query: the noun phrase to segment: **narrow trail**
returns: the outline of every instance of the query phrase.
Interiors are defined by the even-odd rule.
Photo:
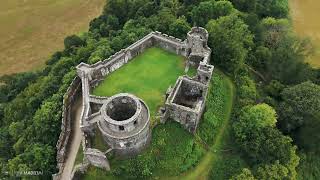
[[[82,97],[79,97],[74,104],[74,108],[72,111],[72,121],[74,122],[72,128],[72,134],[69,140],[71,143],[68,150],[68,153],[64,168],[61,176],[61,180],[70,180],[70,178],[74,165],[74,164],[78,150],[80,146],[82,137],[81,135],[80,124],[80,119],[82,108]]]
[[[231,117],[232,110],[235,97],[235,88],[233,83],[232,80],[227,77],[226,77],[228,81],[228,85],[230,88],[230,92],[231,100],[232,101],[227,104],[226,116],[227,115],[216,136],[215,140],[213,144],[210,148],[209,150],[200,161],[196,167],[188,172],[182,176],[171,178],[174,179],[195,180],[204,180],[208,179],[208,176],[211,168],[214,163],[216,157],[221,145],[222,145],[222,140],[225,133],[229,125],[229,121]]]

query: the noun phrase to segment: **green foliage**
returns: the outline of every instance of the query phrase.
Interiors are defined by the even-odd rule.
[[[299,162],[299,158],[296,154],[296,147],[292,145],[292,140],[290,137],[284,136],[281,132],[276,129],[272,127],[266,127],[256,131],[254,130],[248,135],[240,140],[239,139],[240,145],[246,153],[251,162],[255,164],[260,163],[271,163],[279,159],[280,164],[285,166],[288,169],[290,178],[296,178],[296,171],[295,169]]]
[[[95,45],[95,51],[91,53],[90,58],[89,56],[88,62],[91,64],[93,64],[99,61],[101,61],[110,56],[114,53],[114,50],[111,48],[110,43],[106,38],[102,38],[98,41],[97,41],[93,39],[88,40],[94,47]]]
[[[284,131],[290,132],[300,127],[309,121],[314,121],[319,123],[319,118],[320,96],[320,86],[310,82],[306,82],[284,89],[281,95],[283,101],[280,105],[279,110],[279,114],[281,126]]]
[[[241,106],[251,105],[255,103],[258,97],[258,93],[257,91],[255,82],[248,76],[242,76],[240,75],[237,79],[237,83],[238,87],[237,92],[238,90],[238,101]]]
[[[265,88],[265,92],[269,95],[279,100],[281,96],[281,93],[285,87],[285,86],[278,81],[276,80],[272,80]]]
[[[256,178],[260,180],[268,180],[272,179],[277,180],[286,179],[288,178],[289,180],[288,173],[288,169],[284,166],[279,163],[279,161],[276,161],[276,162],[272,164],[268,164],[263,166],[258,167],[257,172]]]
[[[77,75],[73,67],[81,62],[93,63],[107,58],[112,54],[129,45],[153,30],[157,30],[183,38],[192,24],[207,26],[209,33],[209,45],[213,50],[212,57],[213,63],[229,73],[234,73],[238,88],[238,108],[249,105],[266,100],[275,106],[280,101],[279,111],[281,129],[294,129],[291,134],[294,138],[296,143],[310,153],[317,150],[319,146],[319,119],[317,99],[319,90],[317,86],[308,83],[303,87],[284,88],[288,85],[294,85],[308,80],[319,83],[320,71],[315,70],[303,62],[306,55],[311,54],[313,49],[308,40],[294,37],[289,21],[285,19],[288,15],[288,0],[232,0],[233,5],[227,1],[173,0],[154,1],[148,0],[114,0],[107,3],[101,16],[91,21],[89,32],[80,36],[72,35],[65,39],[65,50],[56,53],[48,60],[44,69],[36,73],[25,73],[1,78],[0,95],[0,169],[5,171],[32,170],[44,170],[50,173],[55,173],[55,146],[60,130],[62,98],[71,81]],[[289,178],[295,178],[295,168],[298,160],[291,139],[281,134],[274,126],[266,126],[274,124],[273,111],[263,110],[261,112],[270,112],[272,116],[256,113],[260,108],[242,114],[241,119],[263,119],[267,121],[249,121],[244,128],[255,122],[261,128],[257,131],[247,129],[248,136],[238,142],[245,155],[250,158],[250,167],[257,167],[258,171],[252,171],[257,178],[277,178],[285,176],[287,168]],[[146,153],[118,166],[114,172],[128,177],[143,178],[162,175],[168,172],[177,175],[195,165],[204,151],[189,135],[171,129],[155,136],[155,144]],[[220,89],[210,91],[207,103],[207,111],[200,126],[199,137],[209,143],[214,139],[215,131],[220,125],[224,110],[221,104],[229,98],[222,94]],[[308,155],[307,160],[303,159],[299,175],[306,179],[316,179],[318,170],[318,160]],[[254,71],[261,71],[268,84],[259,98],[257,87],[264,86],[263,84],[256,85],[247,73],[247,65],[252,66]],[[225,173],[227,178],[241,169],[240,160],[226,161],[233,168],[231,173]],[[237,179],[253,179],[252,172],[245,170]],[[214,77],[215,86],[224,85],[218,77]],[[150,94],[143,92],[151,97],[161,97],[161,94]],[[144,85],[153,84],[148,81],[143,81]],[[239,13],[235,8],[248,13]],[[187,137],[184,142],[179,137]],[[225,164],[220,169],[227,169]],[[95,176],[102,171],[97,170]],[[178,64],[175,68],[182,68]],[[173,70],[165,75],[177,71]],[[310,171],[306,167],[312,167]],[[151,68],[156,71],[157,67]]]
[[[243,65],[248,52],[252,43],[253,35],[249,32],[248,27],[239,17],[237,14],[230,14],[232,15],[220,17],[219,19],[209,21],[206,27],[209,33],[209,46],[215,49],[212,53],[212,58],[214,61],[213,63],[221,67],[229,73],[233,73]]]
[[[64,43],[65,49],[69,49],[79,47],[84,45],[85,43],[81,38],[76,35],[70,35],[72,36],[67,36],[64,41]]]
[[[204,114],[204,116],[200,123],[198,132],[197,133],[203,141],[210,145],[213,143],[217,130],[221,127],[221,123],[225,120],[226,116],[226,112],[227,108],[225,106],[225,102],[227,102],[232,101],[231,96],[230,98],[226,92],[230,91],[228,90],[229,86],[228,83],[224,77],[219,74],[215,74],[212,78],[211,83],[212,88],[210,88],[207,99],[206,103],[206,107],[207,111]]]
[[[289,7],[288,0],[262,0],[258,1],[256,9],[258,15],[262,17],[270,17],[281,18],[285,18],[288,16],[289,12]]]
[[[186,21],[185,17],[181,17],[179,18],[170,26],[169,31],[170,33],[169,34],[173,35],[173,36],[181,39],[185,39],[186,37],[186,35],[191,28],[187,21]]]
[[[313,48],[308,40],[297,37],[292,33],[292,29],[288,20],[286,19],[277,19],[269,17],[262,20],[260,24],[261,28],[260,32],[261,38],[261,43],[263,43],[263,51],[257,51],[253,54],[254,58],[250,58],[250,61],[254,63],[260,70],[266,72],[266,76],[269,80],[274,79],[279,81],[284,84],[293,84],[302,82],[308,80],[315,80],[315,75],[310,66],[303,62],[305,57],[313,52]],[[257,58],[262,58],[259,63]]]
[[[234,5],[236,8],[242,11],[250,13],[254,13],[258,15],[263,18],[264,17],[286,18],[287,18],[289,13],[289,9],[288,0],[230,0]]]
[[[257,104],[259,105],[252,106],[248,106],[242,109],[242,110],[239,117],[237,122],[234,123],[234,129],[236,136],[240,141],[247,140],[248,136],[250,136],[253,131],[258,131],[262,128],[269,127],[275,127],[276,121],[276,113],[274,109],[268,105],[266,104]]]
[[[244,168],[241,173],[232,177],[231,180],[255,180],[254,176],[253,176],[251,171],[249,170],[251,169]]]
[[[128,160],[124,160],[120,161],[116,159],[113,160],[118,162],[112,171],[115,176],[124,178],[137,179],[146,178],[152,176],[162,176],[165,174],[166,176],[173,175],[177,175],[181,173],[194,166],[199,160],[202,155],[204,150],[194,140],[192,135],[181,127],[181,125],[172,121],[165,124],[161,124],[155,127],[153,131],[152,137],[152,141],[150,147],[142,154]]]
[[[299,165],[297,169],[298,173],[298,178],[296,179],[302,180],[306,179],[311,180],[317,180],[320,176],[320,158],[318,153],[308,152],[310,153],[300,153],[299,155],[301,158]]]
[[[235,11],[235,10],[230,2],[226,1],[216,1],[212,0],[210,1],[205,1],[200,3],[199,5],[194,7],[191,13],[192,15],[192,21],[197,24],[195,25],[201,26],[205,26],[207,22],[211,19],[216,19],[222,16],[225,16],[230,14]]]
[[[314,152],[319,153],[320,151],[320,134],[319,132],[320,128],[320,124],[319,119],[320,121],[320,115],[318,115],[311,119],[307,119],[303,126],[299,128],[299,130],[292,135],[295,141],[299,148],[304,150],[307,152]]]
[[[236,8],[237,9],[241,11],[248,12],[254,12],[256,9],[257,4],[257,0],[230,0],[232,3]]]

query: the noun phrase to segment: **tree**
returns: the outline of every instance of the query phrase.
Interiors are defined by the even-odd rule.
[[[276,80],[272,80],[272,82],[271,80],[267,86],[265,86],[265,90],[267,94],[278,100],[280,100],[281,96],[281,93],[285,87],[285,86],[278,81]]]
[[[251,105],[255,103],[258,96],[258,95],[255,82],[247,75],[242,76],[238,77],[237,80],[237,85],[240,87],[238,88],[239,102],[240,106],[242,106]]]
[[[191,27],[190,26],[186,21],[185,17],[181,17],[177,19],[176,20],[170,27],[169,30],[170,34],[181,39],[185,39],[187,32],[190,31]]]
[[[276,19],[272,17],[267,17],[261,21],[261,25],[262,29],[261,28],[262,36],[262,40],[267,48],[276,48],[280,45],[279,44],[285,35],[286,36],[290,29],[290,25],[287,19]]]
[[[257,104],[259,105],[252,106],[248,106],[242,109],[242,110],[239,117],[237,122],[235,122],[234,127],[235,132],[238,139],[243,140],[247,138],[253,132],[251,131],[256,131],[261,129],[265,127],[275,127],[276,121],[276,113],[274,109],[270,106],[266,104]]]
[[[289,10],[288,0],[258,0],[257,3],[256,10],[258,15],[262,17],[270,17],[281,18],[285,18],[288,16]]]
[[[202,2],[197,6],[194,7],[191,13],[192,15],[192,21],[199,26],[205,26],[210,19],[214,19],[219,18],[219,17],[228,15],[235,11],[235,10],[230,2],[226,1],[216,1],[212,0],[210,1],[206,1]]]
[[[256,178],[255,178],[250,170],[250,169],[245,168],[243,169],[242,169],[241,173],[232,177],[231,180],[256,180]]]
[[[232,3],[238,10],[246,12],[255,12],[257,3],[257,0],[230,0]]]
[[[317,115],[319,115],[320,103],[320,86],[312,83],[313,82],[306,82],[290,87],[284,89],[281,95],[283,101],[279,107],[279,113],[281,129],[282,129],[286,132],[291,132],[302,126],[309,121],[318,121]]]
[[[303,126],[299,128],[299,129],[293,136],[299,148],[303,149],[304,151],[309,152],[320,153],[320,114],[318,113],[313,119],[307,120]]]
[[[276,162],[272,164],[268,164],[261,166],[258,167],[256,178],[260,180],[269,180],[271,179],[276,180],[280,180],[289,178],[288,176],[288,172],[289,172],[287,168],[279,163],[279,161],[276,161]]]
[[[65,50],[66,49],[70,49],[82,46],[86,43],[78,36],[76,35],[70,35],[72,36],[67,36],[64,41]]]
[[[292,146],[292,140],[289,136],[284,136],[280,131],[273,127],[265,127],[259,130],[248,129],[249,133],[245,137],[240,139],[237,136],[237,140],[240,144],[240,146],[244,151],[246,155],[251,162],[255,164],[263,163],[268,164],[272,163],[278,160],[281,165],[285,166],[288,170],[288,176],[291,178],[295,178],[296,174],[296,170],[295,169],[299,163],[299,158],[296,154],[296,146]]]
[[[293,84],[300,83],[307,80],[315,80],[315,73],[309,65],[304,62],[305,57],[309,55],[313,52],[313,47],[309,44],[307,39],[302,39],[294,35],[293,34],[289,23],[286,19],[264,18],[261,23],[261,32],[262,42],[265,47],[269,48],[271,53],[271,57],[267,57],[265,64],[266,75],[268,79],[275,79],[279,81],[284,84]]]
[[[220,17],[219,19],[209,21],[206,27],[209,33],[209,43],[208,41],[210,47],[214,48],[214,51],[212,53],[212,58],[214,61],[213,63],[219,66],[225,70],[230,73],[234,73],[237,69],[243,65],[247,56],[247,54],[250,49],[250,47],[253,43],[253,35],[249,32],[248,27],[238,16],[237,14],[232,14],[232,15]]]
[[[176,21],[176,17],[172,14],[171,10],[167,8],[162,8],[164,9],[160,10],[157,16],[157,21],[153,22],[156,23],[156,29],[160,31],[161,32],[166,32],[168,31],[170,26]]]

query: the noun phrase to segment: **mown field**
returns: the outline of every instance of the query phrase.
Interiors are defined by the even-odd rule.
[[[93,18],[101,14],[101,12],[105,3],[105,0],[2,0],[0,7],[0,22],[1,26],[0,31],[0,75],[34,70],[44,66],[44,62],[55,52],[63,48],[63,40],[68,35],[75,34],[87,30],[90,22]]]

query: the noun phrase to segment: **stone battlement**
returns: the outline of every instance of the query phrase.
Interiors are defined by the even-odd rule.
[[[151,135],[150,122],[150,116],[148,106],[139,98],[129,94],[120,94],[110,97],[104,97],[94,96],[90,94],[93,88],[97,86],[107,76],[129,62],[135,57],[144,52],[144,50],[153,46],[158,46],[166,50],[185,57],[188,59],[186,69],[194,65],[197,69],[197,75],[193,77],[183,76],[179,77],[174,87],[168,89],[166,102],[164,107],[161,112],[161,122],[165,123],[168,119],[172,119],[178,122],[191,133],[195,132],[203,112],[209,84],[212,74],[213,66],[209,64],[210,59],[211,49],[207,46],[208,36],[206,29],[199,27],[193,27],[187,35],[187,40],[183,40],[157,31],[150,33],[126,48],[119,51],[103,61],[90,65],[81,62],[77,67],[77,73],[82,82],[83,108],[80,121],[80,127],[83,133],[84,139],[83,144],[84,152],[93,151],[95,155],[87,153],[90,163],[96,166],[108,167],[106,157],[98,154],[102,154],[97,150],[92,150],[87,140],[88,136],[94,134],[95,129],[99,130],[102,134],[104,141],[116,152],[122,155],[136,154],[149,144]]]

